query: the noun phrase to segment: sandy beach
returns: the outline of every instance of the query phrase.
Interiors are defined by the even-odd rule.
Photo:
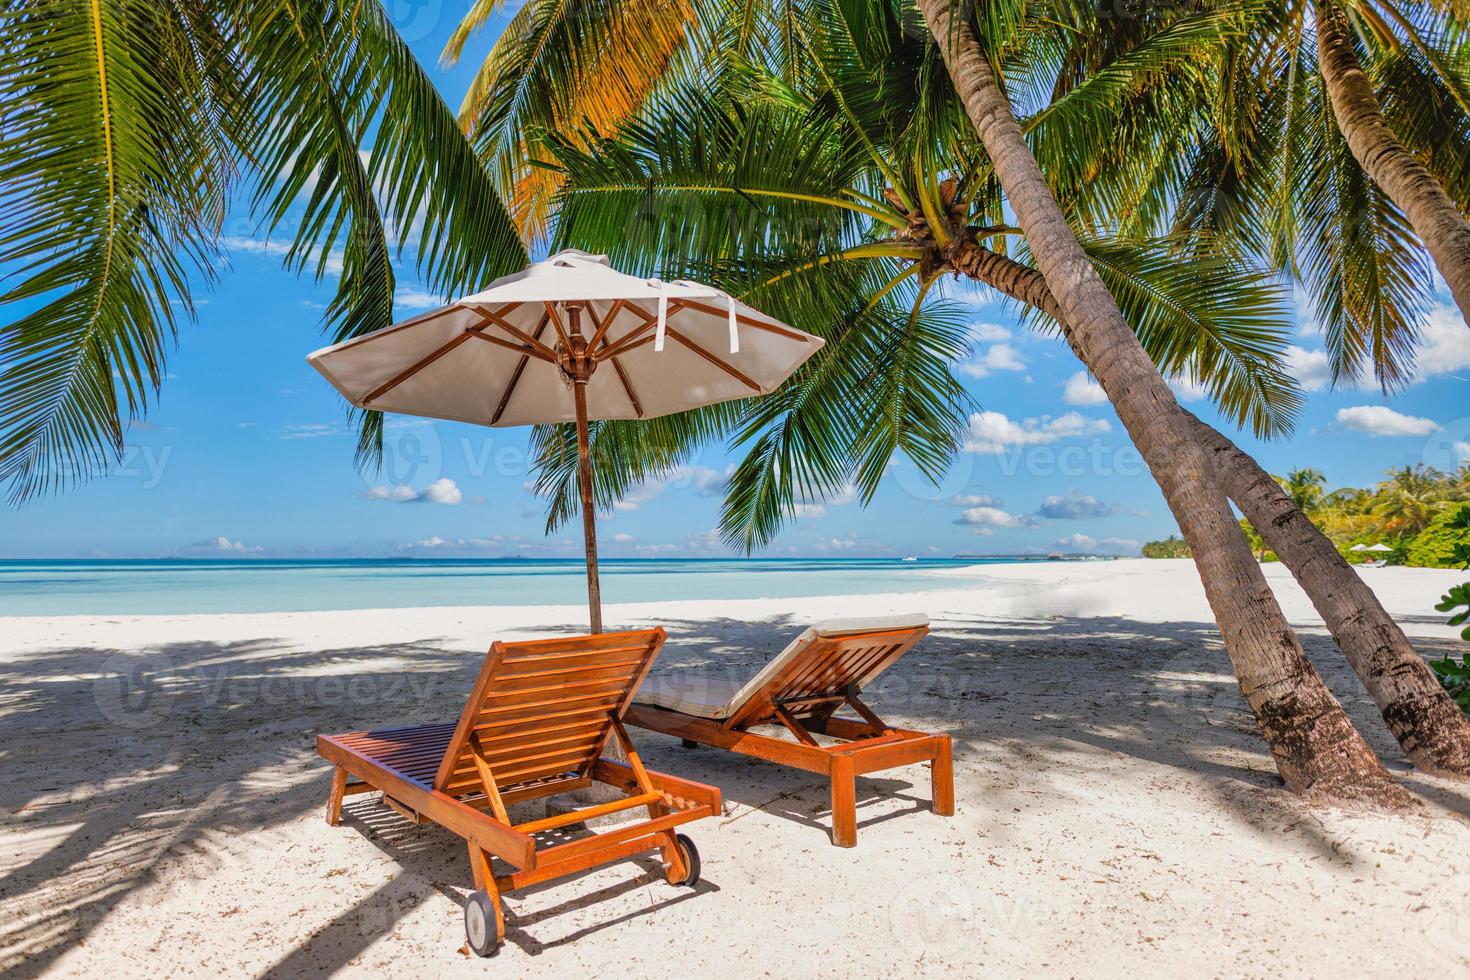
[[[507,944],[492,961],[466,955],[461,907],[471,879],[463,845],[440,828],[415,828],[365,795],[350,800],[339,828],[321,819],[330,769],[312,750],[317,733],[455,719],[489,641],[579,633],[585,609],[500,607],[210,616],[0,619],[5,818],[0,863],[0,972],[10,976],[344,976],[859,975],[1127,976],[1153,970],[1212,976],[1461,975],[1470,967],[1470,786],[1418,775],[1406,763],[1307,601],[1280,565],[1266,572],[1316,664],[1383,759],[1424,802],[1416,814],[1392,817],[1304,807],[1284,791],[1238,693],[1191,563],[1134,560],[994,566],[977,573],[934,574],[934,591],[916,594],[622,605],[607,608],[609,628],[665,625],[671,637],[655,669],[755,672],[806,623],[832,616],[924,611],[935,631],[866,697],[889,721],[954,736],[957,816],[945,820],[928,811],[928,772],[917,766],[858,780],[859,844],[850,851],[828,845],[827,784],[817,777],[635,730],[649,767],[719,785],[726,814],[687,827],[703,855],[703,880],[692,891],[663,883],[652,857],[507,895]],[[1361,572],[1426,655],[1464,648],[1432,604],[1462,573],[1394,568]]]

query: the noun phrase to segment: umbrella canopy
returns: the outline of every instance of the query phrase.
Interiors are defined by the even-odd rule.
[[[1351,547],[1349,550],[1355,552],[1364,552],[1369,550],[1368,546],[1362,543],[1360,543]]]
[[[1393,551],[1394,547],[1381,543],[1377,543],[1364,549],[1371,552],[1387,553]]]
[[[773,391],[824,344],[822,339],[774,320],[713,287],[690,282],[639,278],[613,270],[606,257],[569,249],[494,282],[484,290],[404,322],[311,353],[307,361],[354,405],[371,410],[497,426],[575,422],[578,430],[579,482],[587,556],[589,603],[593,632],[602,631],[587,425],[589,419],[651,418]]]
[[[355,405],[381,411],[497,426],[576,421],[575,397],[569,380],[576,374],[572,336],[581,332],[593,363],[610,369],[591,372],[585,383],[589,419],[651,418],[774,390],[824,343],[820,338],[789,327],[706,285],[638,278],[612,269],[605,257],[569,249],[491,284],[487,289],[404,322],[312,353],[307,360]]]

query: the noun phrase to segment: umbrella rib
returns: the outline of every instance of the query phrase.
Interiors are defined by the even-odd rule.
[[[564,349],[570,350],[571,346],[568,333],[564,327],[552,301],[543,301],[543,305],[558,336]]]
[[[466,332],[472,336],[487,342],[521,354],[527,356],[531,356],[549,363],[556,363],[555,359],[547,356],[539,350],[540,344],[536,348],[526,344],[516,344],[498,337],[481,332],[479,328],[472,328]]]
[[[523,354],[514,370],[505,390],[490,421],[490,425],[495,425],[503,415],[528,363],[530,358],[530,354]],[[543,315],[533,335],[534,339],[539,339],[544,332],[549,320],[549,313]]]
[[[615,357],[611,362],[621,382],[626,394],[635,410],[636,414],[641,419],[644,415],[644,411],[640,401],[637,396],[629,378],[620,362]]]
[[[466,331],[455,336],[415,363],[372,391],[361,400],[362,407],[370,407],[371,403],[396,387],[409,378],[418,373],[461,344],[471,335]]]
[[[606,332],[619,311],[623,301],[619,299],[610,306],[607,318],[600,321],[589,305],[587,311],[595,326],[595,332],[589,347],[594,350],[594,360],[599,347],[605,349],[609,346],[606,340]],[[615,355],[610,360],[626,394],[638,417],[642,418],[645,412],[625,370]]]
[[[750,378],[695,342],[671,327],[667,327],[666,332],[668,336],[690,349],[707,361],[721,369],[755,391],[760,392],[762,387]]]
[[[538,340],[525,333],[507,321],[500,315],[484,307],[474,307],[491,324],[498,327],[517,339],[539,351],[543,358],[556,363],[557,357],[555,351]],[[481,336],[491,339],[482,332]]]
[[[593,356],[599,361],[612,357],[618,357],[643,341],[634,342],[638,337],[655,326],[657,318],[636,307],[630,306],[626,308],[645,319],[642,324],[631,329],[617,340],[607,344]],[[683,307],[679,300],[670,304],[669,313],[670,317]],[[643,340],[652,339],[651,335]]]
[[[624,304],[624,300],[618,298],[610,306],[605,320],[598,318],[590,303],[586,307],[587,315],[592,319],[595,329],[594,335],[589,343],[589,348],[595,350],[602,346],[608,346],[606,342],[606,335]]]
[[[744,325],[805,343],[809,342],[807,335],[768,323],[737,313],[737,322]],[[680,305],[716,317],[727,317],[729,312],[691,299],[684,299],[679,301]]]

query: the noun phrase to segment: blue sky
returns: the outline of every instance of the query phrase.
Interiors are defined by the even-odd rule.
[[[322,341],[317,320],[333,286],[300,280],[281,270],[277,248],[256,238],[247,219],[229,228],[231,262],[216,289],[202,298],[197,324],[184,326],[159,404],[128,436],[128,454],[112,473],[59,496],[0,511],[0,557],[309,556],[579,556],[577,528],[543,536],[543,504],[527,490],[527,431],[408,420],[390,421],[388,469],[366,478],[352,464],[354,439],[341,400],[304,360]],[[1174,529],[1167,508],[1102,395],[1061,342],[1023,330],[1003,307],[978,292],[955,294],[971,319],[975,353],[959,373],[982,408],[972,419],[967,447],[939,488],[898,462],[866,509],[847,495],[809,504],[766,555],[868,556],[1075,551],[1127,552]],[[1308,397],[1297,436],[1288,442],[1261,443],[1241,433],[1239,441],[1273,473],[1308,464],[1325,471],[1332,486],[1372,484],[1389,468],[1424,461],[1441,467],[1470,454],[1470,333],[1441,289],[1441,302],[1426,321],[1418,381],[1389,401],[1372,389],[1328,391],[1323,347],[1303,306],[1291,364]],[[611,557],[727,555],[715,536],[721,482],[733,458],[716,447],[668,483],[644,487],[599,523],[602,551]],[[472,41],[461,68],[439,70],[436,57],[467,1],[389,3],[402,28],[454,107],[490,40]],[[437,304],[405,276],[397,304],[404,317]],[[1198,392],[1179,386],[1188,408],[1223,426]]]

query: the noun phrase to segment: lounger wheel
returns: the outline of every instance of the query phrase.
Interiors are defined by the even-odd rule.
[[[482,889],[471,893],[464,909],[466,935],[469,948],[478,956],[485,957],[493,955],[502,943],[504,931],[502,914],[497,900],[492,898]]]
[[[690,739],[684,738],[680,740],[682,748],[687,749],[694,749],[698,747],[699,743]]]
[[[675,841],[687,870],[687,876],[683,881],[674,883],[692,888],[699,881],[701,870],[701,864],[698,851],[692,839],[683,834],[676,834]]]

